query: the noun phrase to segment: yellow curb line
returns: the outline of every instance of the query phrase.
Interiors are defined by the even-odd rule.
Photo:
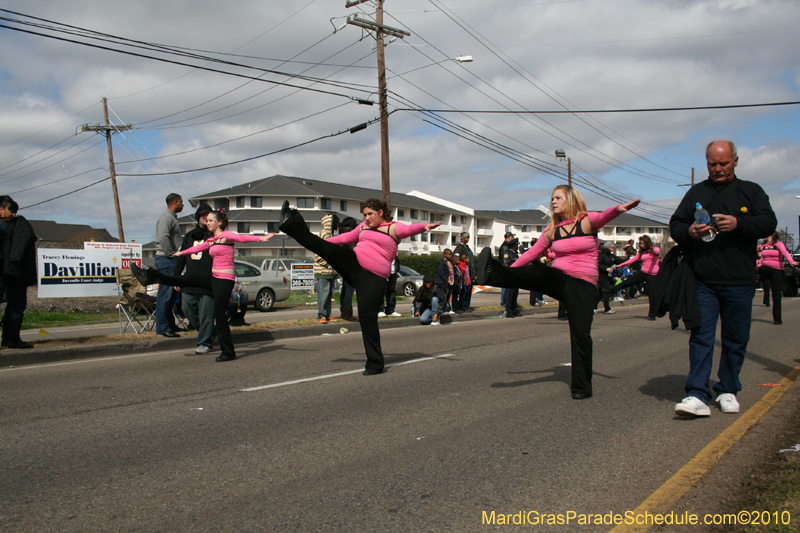
[[[800,373],[800,365],[782,379],[778,387],[772,389],[728,428],[710,443],[674,475],[633,511],[634,516],[646,513],[655,514],[666,514],[706,473],[743,435],[747,433],[772,406],[776,403],[795,381]],[[643,533],[649,531],[653,524],[632,525],[619,524],[608,533]]]

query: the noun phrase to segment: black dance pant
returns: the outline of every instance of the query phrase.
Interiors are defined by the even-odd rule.
[[[772,294],[772,312],[774,321],[782,321],[782,311],[781,307],[783,284],[783,271],[771,267],[761,266],[759,270],[761,280],[764,294],[764,305],[770,305],[770,291]]]
[[[378,323],[378,313],[385,296],[387,280],[365,269],[360,265],[353,249],[347,246],[330,243],[311,233],[300,215],[295,209],[289,218],[279,229],[294,239],[302,246],[323,258],[346,282],[355,287],[357,298],[358,317],[367,359],[366,369],[380,371],[384,370],[384,358],[381,347]],[[386,234],[387,239],[393,238]]]
[[[592,393],[592,346],[591,329],[596,303],[596,286],[591,282],[573,277],[555,268],[536,262],[520,267],[505,267],[492,258],[494,270],[488,276],[486,283],[491,286],[540,292],[558,300],[566,309],[570,331],[571,347],[572,375],[571,389],[573,393]]]
[[[161,273],[154,269],[159,282],[170,286],[187,287],[198,287],[211,290],[214,298],[214,316],[220,343],[221,354],[235,356],[235,351],[231,336],[230,328],[227,318],[227,310],[233,288],[235,284],[234,280],[216,278],[211,274],[190,274],[179,276],[169,276]]]
[[[656,276],[646,274],[641,271],[637,271],[622,282],[614,286],[613,289],[615,292],[623,289],[643,282],[647,282],[648,290],[649,309],[648,316],[651,317],[655,317],[656,313],[652,306],[654,302],[651,296],[650,292],[653,286]]]
[[[613,293],[611,283],[611,278],[610,278],[601,271],[598,280],[597,292],[595,306],[602,300],[604,306],[604,310],[607,311],[611,309],[610,304],[610,299]]]

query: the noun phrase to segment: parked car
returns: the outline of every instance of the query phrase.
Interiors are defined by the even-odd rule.
[[[261,265],[262,270],[267,271],[273,274],[282,276],[286,274],[287,278],[291,273],[291,264],[302,263],[308,264],[313,262],[312,261],[293,258],[280,258],[278,259],[265,259]],[[341,292],[342,281],[340,276],[334,284],[334,292]]]
[[[400,295],[408,297],[414,297],[417,291],[423,284],[423,276],[409,267],[401,265],[398,272],[398,276],[396,286],[396,292]]]
[[[249,301],[258,311],[265,312],[271,310],[276,302],[287,300],[291,293],[289,275],[278,275],[267,272],[255,265],[240,261],[234,261],[234,267],[235,273],[239,280],[246,284]],[[147,294],[156,297],[159,285],[155,284],[147,286]]]

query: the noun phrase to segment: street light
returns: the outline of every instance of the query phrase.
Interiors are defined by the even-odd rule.
[[[469,63],[473,62],[473,57],[470,55],[464,55],[453,58],[448,58],[443,60],[419,67],[397,74],[391,77],[400,76],[435,65],[443,63],[450,61],[454,61],[460,63]]]
[[[567,163],[568,179],[568,185],[570,186],[572,185],[571,168],[571,159],[567,157],[565,151],[560,149],[555,150],[555,154],[558,159],[562,161],[566,158]]]

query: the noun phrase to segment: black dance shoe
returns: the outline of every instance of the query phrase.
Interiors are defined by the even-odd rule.
[[[224,362],[231,361],[236,359],[236,355],[229,354],[225,353],[220,354],[215,360],[217,362]]]
[[[780,325],[782,324],[782,320],[775,320],[774,323],[776,325]]]
[[[146,287],[148,285],[154,284],[157,280],[155,273],[152,269],[144,270],[135,264],[131,264],[130,268],[132,273],[141,284]]]
[[[384,369],[380,369],[368,368],[363,372],[363,375],[368,376],[376,375],[384,373]]]
[[[279,229],[291,216],[293,210],[290,208],[288,200],[285,200],[282,205],[280,213],[279,222]]]
[[[572,399],[577,400],[582,400],[587,399],[592,397],[592,393],[588,392],[573,392],[572,395]]]
[[[488,284],[489,275],[494,271],[494,267],[491,250],[489,247],[485,247],[480,252],[477,264],[476,271],[477,284],[484,285]]]

